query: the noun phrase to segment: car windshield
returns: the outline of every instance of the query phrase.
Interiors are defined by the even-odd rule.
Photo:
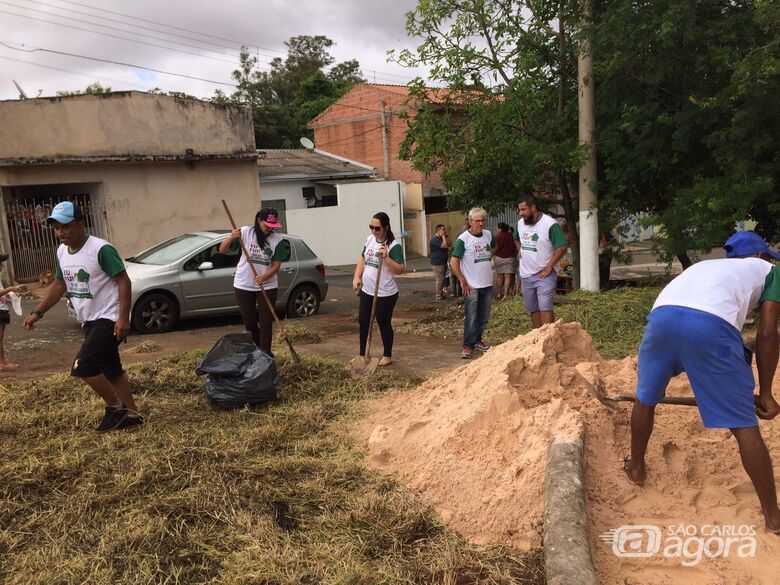
[[[190,234],[186,234],[171,239],[145,251],[129,260],[136,263],[155,265],[166,265],[171,264],[182,259],[190,254],[212,239],[211,237]]]

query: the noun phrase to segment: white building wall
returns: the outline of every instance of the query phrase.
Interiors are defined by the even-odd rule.
[[[286,211],[297,209],[305,209],[308,207],[306,198],[304,198],[302,189],[305,187],[314,187],[316,196],[329,195],[335,193],[335,188],[327,185],[317,185],[309,181],[264,181],[260,180],[260,187],[261,198],[263,201],[280,200],[286,200]]]
[[[401,235],[403,231],[403,183],[399,181],[372,181],[364,183],[352,183],[337,186],[338,196],[338,206],[329,207],[288,210],[287,215],[288,233],[303,237],[307,244],[326,265],[333,266],[355,264],[360,256],[362,246],[369,234],[368,225],[373,215],[383,210],[390,218],[391,228],[397,239],[403,243]]]

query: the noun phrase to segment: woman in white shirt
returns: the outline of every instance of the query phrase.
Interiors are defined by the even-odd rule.
[[[254,224],[232,230],[231,236],[220,244],[220,252],[240,251],[239,237],[243,242],[257,273],[256,278],[252,273],[246,257],[243,253],[237,267],[234,279],[234,291],[245,328],[250,332],[256,345],[267,354],[271,355],[272,328],[274,320],[271,311],[262,295],[260,284],[262,284],[271,304],[275,304],[278,291],[277,273],[282,263],[290,258],[290,243],[273,230],[281,227],[277,211],[272,208],[264,208],[256,214]]]
[[[364,244],[363,250],[357,264],[353,280],[354,291],[359,291],[360,301],[359,315],[360,335],[360,356],[365,356],[372,307],[380,256],[382,257],[382,267],[377,295],[376,319],[384,347],[383,356],[378,365],[385,366],[392,363],[392,351],[394,334],[391,323],[394,307],[398,299],[398,289],[394,277],[403,273],[405,267],[404,262],[403,248],[392,232],[388,215],[382,211],[372,217],[369,226],[371,233]]]

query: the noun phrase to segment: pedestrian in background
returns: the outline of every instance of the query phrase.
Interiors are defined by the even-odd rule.
[[[434,235],[431,239],[429,244],[430,250],[430,263],[433,270],[435,281],[435,300],[439,301],[444,299],[445,277],[447,270],[448,259],[450,246],[449,239],[445,226],[442,223],[435,226]]]
[[[496,242],[495,257],[494,263],[496,272],[497,283],[497,299],[500,300],[508,298],[512,289],[516,271],[517,255],[517,250],[508,224],[502,222],[498,224],[495,238]]]
[[[19,293],[22,287],[17,286],[12,286],[4,288],[0,285],[0,372],[7,372],[16,370],[18,365],[7,361],[4,346],[4,336],[6,326],[10,325],[10,313],[8,304],[12,301],[7,295],[12,292]],[[3,270],[3,263],[7,261],[9,256],[5,254],[0,254],[0,274]]]

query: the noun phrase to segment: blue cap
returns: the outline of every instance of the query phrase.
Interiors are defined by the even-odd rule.
[[[85,218],[83,214],[79,208],[71,202],[67,201],[58,203],[52,210],[52,214],[47,218],[47,221],[55,221],[61,224],[67,224],[75,220],[84,220]]]
[[[728,258],[744,257],[764,253],[769,255],[775,259],[780,259],[780,253],[771,250],[768,244],[760,235],[753,231],[745,230],[737,232],[727,240],[723,247]]]

